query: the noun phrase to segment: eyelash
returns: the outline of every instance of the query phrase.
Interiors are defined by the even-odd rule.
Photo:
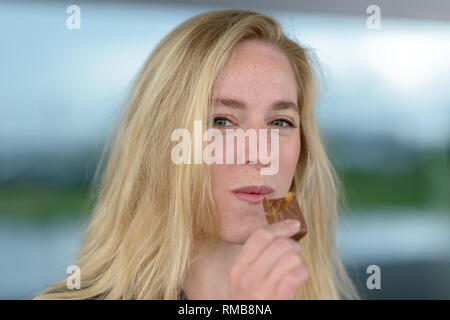
[[[295,128],[296,126],[290,121],[286,119],[280,118],[274,120],[271,122],[278,121],[283,121],[288,124],[288,128],[289,127]],[[232,121],[225,117],[214,117],[213,120],[213,125],[216,126],[216,120],[223,120],[231,122]]]

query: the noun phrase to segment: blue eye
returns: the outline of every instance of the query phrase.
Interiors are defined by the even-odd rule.
[[[295,127],[293,123],[291,121],[284,119],[277,119],[271,122],[271,123],[281,127],[285,127],[287,126],[283,124],[287,124],[288,127]],[[278,124],[274,124],[276,123],[280,123]],[[281,126],[280,124],[281,123]]]
[[[215,127],[216,126],[221,127],[226,126],[226,123],[232,124],[231,121],[226,118],[222,117],[215,117],[213,121]]]

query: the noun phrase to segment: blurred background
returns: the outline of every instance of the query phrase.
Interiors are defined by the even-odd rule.
[[[245,0],[233,1],[170,0],[166,1],[0,1],[0,299],[29,299],[50,283],[65,277],[66,268],[74,262],[85,219],[89,215],[88,192],[99,156],[122,103],[138,70],[157,43],[177,25],[196,14],[215,9],[250,9],[271,15],[280,21],[288,35],[314,51],[319,59],[322,70],[317,116],[329,156],[345,186],[346,206],[341,209],[337,242],[345,265],[364,299],[450,299],[450,147],[450,3],[445,1],[343,1]],[[370,264],[380,266],[382,288],[369,290],[366,284]],[[72,13],[66,9],[75,3],[80,9],[80,29],[68,29],[66,22]],[[379,29],[367,22],[373,14],[367,12],[368,5],[378,5],[380,12]]]

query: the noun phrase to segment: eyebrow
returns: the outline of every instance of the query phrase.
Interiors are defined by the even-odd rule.
[[[218,98],[213,100],[213,105],[221,105],[232,108],[239,109],[245,109],[246,105],[243,101],[235,99],[227,98]],[[299,111],[297,104],[290,101],[279,100],[275,102],[270,106],[275,110],[280,110],[291,109],[296,112],[298,113]]]

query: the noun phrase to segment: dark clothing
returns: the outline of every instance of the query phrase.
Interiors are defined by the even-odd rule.
[[[188,300],[186,295],[183,289],[181,289],[180,296],[180,300]]]

